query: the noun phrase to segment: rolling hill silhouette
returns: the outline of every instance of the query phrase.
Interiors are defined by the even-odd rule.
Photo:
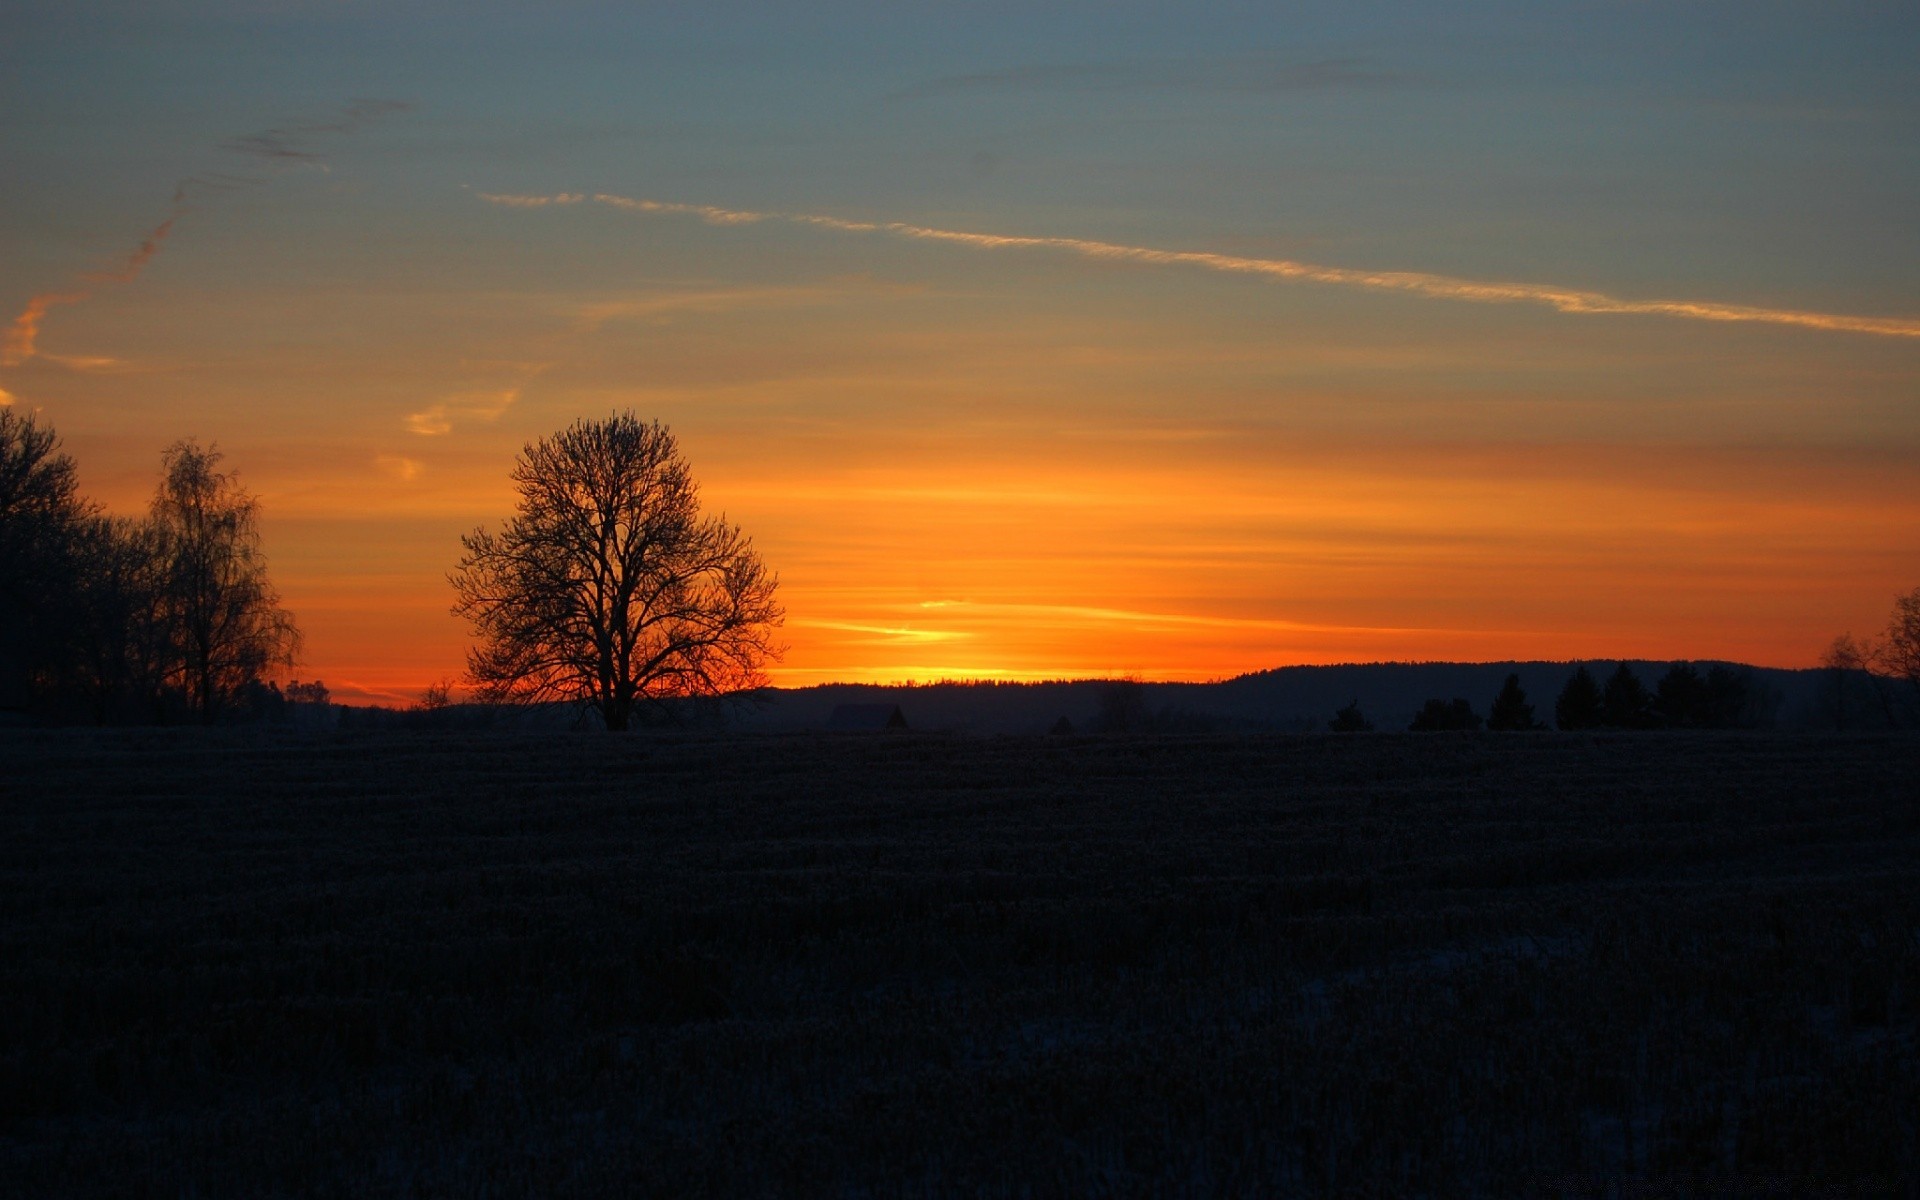
[[[1515,673],[1540,719],[1551,722],[1555,697],[1580,662],[1508,662],[1488,663],[1385,663],[1281,667],[1209,683],[1139,683],[1139,702],[1148,718],[1142,727],[1169,732],[1218,730],[1301,732],[1324,730],[1334,711],[1353,701],[1380,730],[1404,730],[1427,699],[1463,697],[1483,716],[1508,675]],[[835,707],[849,704],[898,704],[914,730],[994,734],[1043,733],[1065,716],[1079,731],[1101,731],[1104,700],[1117,681],[1094,679],[1029,683],[957,682],[911,685],[835,684],[768,691],[769,703],[741,718],[743,728],[772,732],[826,728]],[[1830,685],[1825,672],[1697,662],[1699,670],[1722,664],[1747,674],[1752,701],[1751,723],[1764,727],[1809,727],[1822,723],[1822,688]],[[1625,661],[1650,689],[1672,664],[1665,660],[1582,660],[1597,677],[1603,678]]]

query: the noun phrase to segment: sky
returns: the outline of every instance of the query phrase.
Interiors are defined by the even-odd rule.
[[[625,408],[671,427],[712,511],[741,526],[781,580],[787,650],[775,682],[1128,676],[1204,680],[1293,663],[1642,657],[1810,666],[1837,633],[1871,634],[1920,576],[1920,13],[1911,3],[1228,4],[555,4],[8,0],[0,30],[0,403],[40,414],[78,463],[82,488],[115,512],[142,512],[175,439],[215,442],[259,502],[271,576],[306,636],[298,677],[324,679],[339,699],[402,702],[463,669],[469,631],[448,612],[461,534],[511,515],[509,469],[524,444]]]

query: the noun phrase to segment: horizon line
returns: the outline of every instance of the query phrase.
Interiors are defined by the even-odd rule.
[[[1226,676],[1169,679],[1143,678],[1137,674],[1032,676],[1014,678],[988,675],[875,680],[833,679],[815,683],[783,685],[776,683],[728,694],[742,696],[765,691],[793,692],[836,687],[859,687],[893,689],[922,689],[938,687],[1024,687],[1132,682],[1145,686],[1201,687],[1216,686],[1282,671],[1313,671],[1364,668],[1476,667],[1577,667],[1595,664],[1725,666],[1763,671],[1802,672],[1828,669],[1816,664],[1796,667],[1774,666],[1731,659],[1599,656],[1563,659],[1421,660],[1388,659],[1329,663],[1297,663],[1253,669]],[[383,707],[377,703],[329,702],[336,707]],[[391,696],[398,702],[407,698],[391,689],[381,689],[378,694]],[[568,700],[543,701],[533,707],[575,704]],[[372,696],[373,690],[350,684],[352,689]],[[459,700],[454,707],[475,705],[472,700]]]

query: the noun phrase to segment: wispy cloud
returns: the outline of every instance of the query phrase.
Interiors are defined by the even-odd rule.
[[[626,321],[656,321],[687,313],[718,314],[757,308],[815,305],[875,290],[871,281],[849,279],[805,287],[703,288],[634,295],[620,295],[569,304],[565,310],[571,318],[566,325],[546,335],[539,343],[544,360],[469,362],[479,378],[490,376],[507,381],[510,385],[459,391],[405,416],[404,425],[412,434],[429,437],[446,436],[463,423],[496,421],[519,401],[527,387],[558,363],[567,360],[581,339],[594,335],[614,323]],[[491,197],[491,201],[507,207],[539,207],[512,203],[522,197]]]
[[[863,644],[906,644],[953,641],[975,637],[973,632],[950,630],[930,630],[826,620],[797,619],[788,623],[794,626],[874,635],[873,640]]]
[[[847,228],[852,231],[868,232],[882,230],[882,226],[840,221],[836,219],[798,214],[768,213],[727,209],[706,205],[692,205],[660,202],[644,199],[636,199],[605,193],[595,193],[592,198],[597,203],[630,211],[697,216],[712,225],[739,225],[770,221],[787,221]],[[501,197],[497,202],[512,203],[513,198]]]
[[[323,155],[309,146],[305,139],[318,135],[351,133],[377,118],[410,109],[412,104],[397,100],[354,99],[338,115],[324,120],[297,122],[228,140],[222,147],[264,164],[294,162],[323,166]],[[142,238],[136,248],[115,265],[83,273],[80,279],[89,284],[127,284],[133,282],[160,251],[180,218],[193,208],[194,195],[201,192],[222,192],[264,184],[264,177],[213,173],[189,176],[177,181],[170,202],[172,212]],[[44,291],[31,297],[0,343],[0,366],[17,367],[38,355],[38,336],[48,310],[55,306],[76,304],[91,298],[91,290]]]
[[[11,393],[0,387],[0,407],[10,407],[16,403],[16,397]]]
[[[549,196],[543,195],[522,195],[478,193],[480,199],[496,205],[515,208],[541,208],[551,206],[566,206],[580,203],[586,199],[585,195],[580,193],[561,193]]]
[[[1041,250],[1062,251],[1097,260],[1200,269],[1470,303],[1541,305],[1569,315],[1637,315],[1725,323],[1755,323],[1898,338],[1920,338],[1920,318],[1879,317],[1740,305],[1689,299],[1638,300],[1556,284],[1488,281],[1420,272],[1364,270],[1289,260],[1163,249],[1067,237],[1000,235],[936,228],[901,222],[862,222],[815,214],[748,211],[632,198],[598,192],[591,198],[599,204],[638,213],[693,216],[719,226],[780,222],[846,233],[871,234],[955,244],[986,250]],[[491,203],[524,208],[536,196],[482,195]]]
[[[348,697],[371,699],[376,701],[399,705],[411,704],[419,698],[417,693],[398,691],[369,684],[361,684],[351,679],[347,679],[331,689],[336,700]]]
[[[1215,59],[1161,59],[1098,63],[1057,63],[1029,64],[993,71],[947,76],[913,85],[890,94],[889,99],[902,100],[999,91],[1065,91],[1228,92],[1272,94],[1331,89],[1377,89],[1415,82],[1411,75],[1377,66],[1364,59],[1343,58],[1301,62],[1258,57]]]
[[[94,355],[66,355],[41,352],[34,356],[43,361],[55,364],[69,370],[85,374],[116,375],[150,374],[169,370],[169,366],[147,362],[133,361],[112,356]]]
[[[829,303],[857,295],[870,295],[881,289],[894,294],[917,291],[913,288],[877,284],[870,280],[850,279],[824,285],[741,288],[707,288],[586,302],[577,306],[577,333],[594,333],[612,322],[656,320],[686,313],[715,314],[765,308],[797,307]]]
[[[77,303],[87,298],[87,292],[39,293],[30,298],[22,311],[11,324],[0,348],[0,366],[12,367],[20,365],[34,357],[37,352],[37,339],[47,311],[57,305]]]
[[[1160,613],[1090,606],[976,602],[960,600],[921,601],[919,608],[956,610],[1016,616],[1026,619],[1056,619],[1107,622],[1141,626],[1168,626],[1325,633],[1416,633],[1433,631],[1423,628],[1305,623],[1273,619],[1221,617],[1193,614]]]
[[[18,366],[38,355],[38,335],[48,310],[57,305],[80,303],[90,297],[91,291],[42,292],[30,298],[23,310],[14,320],[0,349],[0,366]],[[160,250],[181,214],[180,206],[176,200],[176,211],[147,234],[135,250],[116,266],[85,273],[82,277],[86,282],[123,284],[132,282]]]
[[[425,436],[439,436],[451,432],[453,425],[448,405],[440,404],[407,416],[406,421],[408,429],[413,433]]]
[[[424,436],[440,436],[451,432],[457,421],[474,420],[494,422],[518,401],[522,388],[517,386],[499,390],[464,392],[406,417],[406,426],[411,432]]]
[[[411,482],[418,478],[424,469],[424,465],[418,460],[399,455],[387,454],[377,454],[374,458],[374,464],[383,474],[401,482]]]
[[[340,113],[328,119],[297,121],[229,139],[222,144],[222,149],[268,163],[320,163],[325,156],[310,146],[309,140],[317,135],[348,134],[379,118],[411,110],[412,103],[391,99],[359,98],[350,101]]]

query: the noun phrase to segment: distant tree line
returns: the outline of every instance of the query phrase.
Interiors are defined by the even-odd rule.
[[[1771,723],[1778,699],[1755,681],[1750,671],[1721,664],[1710,664],[1704,672],[1689,662],[1675,662],[1650,692],[1629,665],[1622,662],[1602,685],[1585,665],[1578,665],[1554,702],[1554,727],[1563,730],[1608,729],[1724,729],[1761,727]],[[1537,719],[1516,674],[1509,674],[1483,720],[1467,698],[1428,698],[1408,728],[1413,732],[1546,730],[1550,726]],[[1334,732],[1366,732],[1374,728],[1355,700],[1337,711],[1327,727]]]
[[[1756,687],[1749,671],[1714,663],[1703,673],[1691,663],[1679,662],[1672,665],[1650,692],[1628,665],[1621,663],[1602,686],[1584,666],[1578,667],[1555,701],[1555,725],[1561,729],[1725,729],[1758,727],[1771,722],[1771,699]]]
[[[1145,688],[1138,679],[1122,678],[1110,682],[1101,689],[1099,708],[1092,721],[1091,730],[1097,733],[1206,733],[1215,731],[1220,723],[1215,718],[1182,706],[1170,705],[1155,709],[1147,704]],[[969,686],[994,686],[990,684],[974,684]],[[1060,732],[1071,732],[1071,721],[1068,729]]]
[[[268,676],[293,664],[300,642],[298,630],[269,581],[258,529],[258,504],[221,465],[220,451],[183,439],[164,450],[160,482],[144,518],[112,517],[78,492],[74,460],[59,451],[54,431],[11,409],[0,409],[0,710],[44,720],[108,723],[236,720],[279,714],[288,702]]]
[[[1846,632],[1835,638],[1823,655],[1820,663],[1827,673],[1826,706],[1835,729],[1898,728],[1920,726],[1920,586],[1897,597],[1882,635],[1861,640]]]

